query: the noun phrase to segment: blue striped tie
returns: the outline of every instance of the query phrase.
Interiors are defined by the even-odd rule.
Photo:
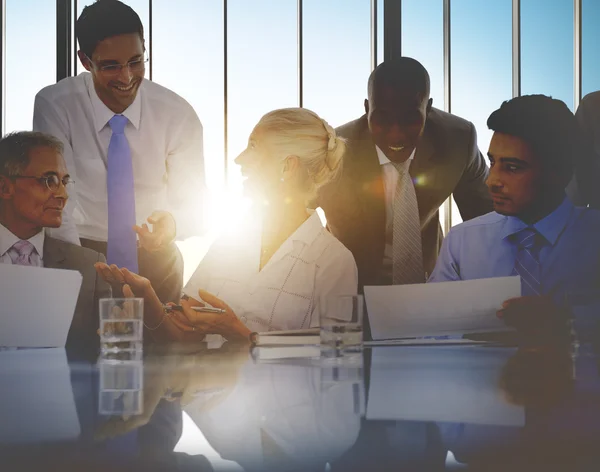
[[[124,132],[128,119],[122,115],[116,115],[108,121],[112,130],[112,134],[108,149],[107,191],[108,195],[108,227],[107,260],[108,264],[115,264],[119,267],[125,267],[133,272],[138,273],[137,238],[133,227],[136,223],[135,208],[134,182],[130,147]]]
[[[522,296],[542,295],[541,272],[539,257],[539,252],[545,243],[545,239],[534,228],[526,228],[511,236],[511,240],[517,246],[517,254],[513,271],[513,275],[520,275],[522,282]]]

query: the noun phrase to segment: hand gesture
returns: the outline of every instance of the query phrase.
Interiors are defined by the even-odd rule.
[[[146,222],[141,226],[136,225],[133,228],[137,234],[142,247],[149,252],[155,252],[165,248],[175,240],[176,234],[176,225],[174,217],[168,212],[164,211],[154,211],[147,220],[153,227],[151,232]]]

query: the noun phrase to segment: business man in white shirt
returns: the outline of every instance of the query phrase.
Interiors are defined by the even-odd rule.
[[[105,254],[109,263],[138,272],[151,280],[161,300],[178,300],[181,293],[183,270],[182,258],[174,243],[176,236],[180,239],[199,233],[201,198],[204,186],[203,139],[202,126],[194,110],[185,100],[169,90],[144,78],[146,64],[143,30],[139,16],[128,6],[116,0],[100,0],[84,9],[76,24],[76,33],[80,47],[78,54],[86,72],[43,89],[36,95],[33,128],[59,137],[65,146],[64,155],[69,171],[76,183],[75,192],[65,214],[63,225],[53,235],[58,238],[94,249]],[[151,232],[145,220],[154,226]]]

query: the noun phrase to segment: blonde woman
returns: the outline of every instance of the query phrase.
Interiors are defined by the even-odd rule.
[[[185,296],[181,301],[183,312],[164,311],[148,280],[123,269],[98,263],[97,270],[106,280],[129,284],[124,290],[146,298],[145,326],[154,339],[163,341],[202,340],[206,334],[219,334],[227,339],[246,338],[251,332],[287,329],[298,329],[319,326],[319,315],[336,295],[348,295],[357,293],[357,269],[352,254],[323,227],[317,214],[307,209],[308,203],[314,199],[319,188],[336,178],[341,171],[346,145],[331,126],[312,111],[300,108],[274,110],[263,116],[250,135],[247,148],[235,159],[245,179],[244,191],[254,202],[253,211],[248,214],[243,228],[228,232],[215,242],[184,289]],[[205,304],[224,309],[226,313],[195,312],[192,307]]]

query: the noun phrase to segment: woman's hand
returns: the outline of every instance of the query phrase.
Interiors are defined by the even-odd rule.
[[[180,329],[188,333],[219,334],[229,340],[248,340],[251,332],[238,318],[233,311],[224,301],[209,293],[203,290],[199,290],[199,297],[205,302],[213,307],[225,310],[225,313],[218,313],[200,312],[193,310],[193,307],[202,307],[206,304],[195,299],[181,300],[181,305],[183,308],[183,313],[173,313],[170,320]]]

